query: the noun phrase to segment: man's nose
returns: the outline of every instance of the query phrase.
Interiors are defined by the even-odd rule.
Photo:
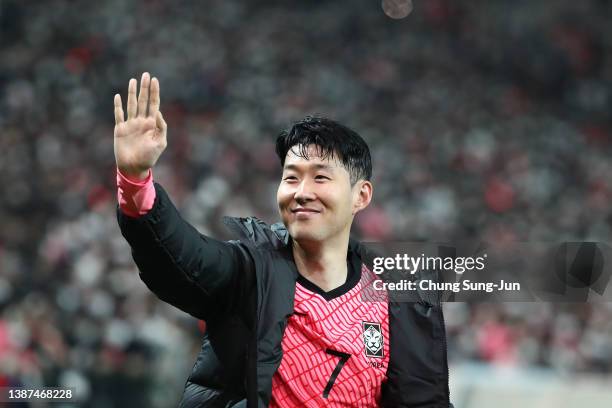
[[[312,184],[307,180],[303,180],[299,185],[294,194],[294,199],[300,204],[304,202],[313,201],[316,197]]]

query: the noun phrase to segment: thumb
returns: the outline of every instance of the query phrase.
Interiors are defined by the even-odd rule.
[[[167,125],[164,119],[163,118],[161,111],[158,111],[156,114],[156,127],[164,132],[167,130]]]

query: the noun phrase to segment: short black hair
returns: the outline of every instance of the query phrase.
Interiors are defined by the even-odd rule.
[[[302,120],[295,123],[288,129],[282,131],[276,141],[276,153],[280,160],[281,166],[284,166],[287,153],[297,144],[298,148],[294,151],[297,155],[307,160],[309,159],[307,148],[310,144],[318,147],[320,155],[324,159],[337,157],[349,173],[351,186],[361,179],[370,181],[372,174],[372,167],[369,147],[359,134],[346,126],[327,118],[308,116]]]

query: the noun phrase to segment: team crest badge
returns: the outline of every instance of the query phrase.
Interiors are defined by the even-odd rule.
[[[363,328],[363,339],[365,347],[365,353],[367,357],[371,357],[382,358],[384,355],[384,341],[380,323],[362,322]]]

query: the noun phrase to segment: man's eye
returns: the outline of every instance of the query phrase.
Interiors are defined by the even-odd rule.
[[[315,180],[332,180],[328,177],[323,175],[317,175],[315,178]]]
[[[285,181],[293,181],[297,180],[297,177],[293,176],[287,176],[282,179]]]

